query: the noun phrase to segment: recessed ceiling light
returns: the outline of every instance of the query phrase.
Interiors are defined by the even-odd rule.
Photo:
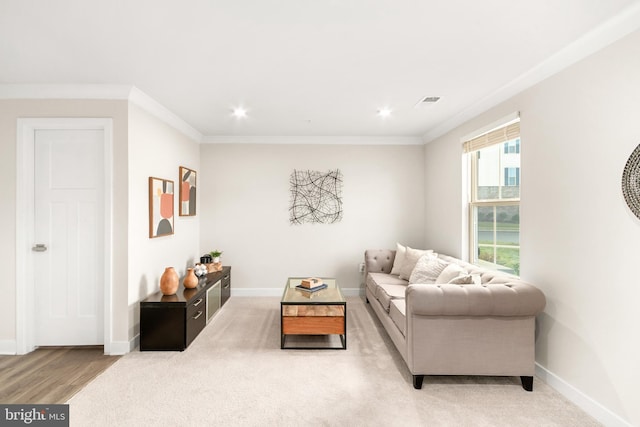
[[[241,107],[237,107],[233,109],[233,116],[239,119],[242,118],[246,117],[247,113],[247,111],[245,108]]]
[[[391,113],[391,109],[387,107],[382,107],[384,108],[379,109],[377,113],[379,117],[385,118],[389,117]]]

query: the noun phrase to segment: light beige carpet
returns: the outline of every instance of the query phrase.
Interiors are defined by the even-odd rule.
[[[234,298],[220,311],[185,352],[133,352],[123,357],[70,400],[71,426],[399,426],[598,426],[597,422],[536,378],[532,394],[522,390],[519,378],[483,377],[425,377],[423,388],[415,391],[406,366],[368,305],[360,298],[348,298],[348,350],[280,350],[279,298]]]

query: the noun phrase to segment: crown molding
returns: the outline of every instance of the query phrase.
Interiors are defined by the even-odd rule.
[[[583,59],[587,57],[640,28],[640,3],[636,3],[624,9],[617,15],[598,26],[519,77],[490,94],[451,118],[443,122],[424,134],[422,138],[425,144],[430,142],[488,110]]]
[[[165,107],[135,86],[129,85],[87,84],[0,84],[0,99],[85,99],[108,100],[126,100],[135,105],[197,142],[202,142],[202,134]]]
[[[128,85],[88,84],[0,84],[0,99],[102,99],[121,100],[128,99],[132,86]]]
[[[247,136],[232,135],[228,136],[204,136],[201,143],[220,144],[276,144],[331,145],[422,145],[423,141],[420,137],[406,136],[288,136]]]
[[[202,134],[168,109],[151,97],[136,87],[132,86],[128,97],[129,101],[167,124],[187,136],[199,143],[202,142],[203,136]]]

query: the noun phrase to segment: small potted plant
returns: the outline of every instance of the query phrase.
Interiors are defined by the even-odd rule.
[[[220,256],[221,256],[223,252],[218,250],[213,250],[215,251],[211,251],[210,254],[213,259],[214,260],[212,260],[214,264],[216,263],[220,263]]]

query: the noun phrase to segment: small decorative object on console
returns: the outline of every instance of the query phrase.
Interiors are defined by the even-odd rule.
[[[194,268],[187,268],[187,273],[183,282],[184,287],[188,289],[190,289],[195,288],[198,284],[198,278],[195,273]]]
[[[218,250],[210,251],[210,255],[212,259],[213,264],[208,266],[209,268],[209,272],[213,272],[222,271],[222,264],[220,260],[220,256],[221,256],[223,252]]]
[[[166,268],[160,279],[160,288],[161,292],[165,295],[171,295],[175,294],[178,288],[179,284],[179,278],[177,273],[173,267],[166,267]]]
[[[215,263],[221,262],[220,261],[220,256],[221,256],[223,252],[218,250],[213,250],[215,251],[211,251],[210,254],[212,258],[212,262]]]
[[[194,272],[196,276],[201,277],[207,274],[208,272],[207,266],[204,264],[196,264],[196,265],[194,268]]]

